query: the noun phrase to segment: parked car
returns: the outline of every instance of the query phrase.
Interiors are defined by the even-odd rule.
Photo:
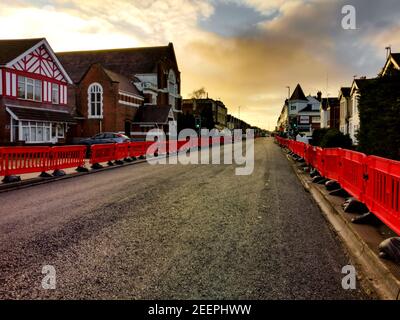
[[[130,142],[132,140],[127,136],[125,135],[120,133],[104,132],[96,135],[90,138],[83,139],[79,141],[80,146],[81,145],[86,145],[87,147],[87,154],[86,152],[87,157],[90,157],[90,146],[97,144],[101,144],[118,143]]]

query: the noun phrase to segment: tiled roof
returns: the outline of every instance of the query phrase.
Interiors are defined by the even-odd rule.
[[[321,105],[323,110],[327,110],[328,107],[331,107],[338,106],[340,103],[338,98],[333,97],[331,98],[322,98],[321,103]]]
[[[349,97],[351,92],[351,88],[349,87],[342,87],[340,90],[343,96],[345,97]]]
[[[301,84],[298,84],[295,89],[291,97],[290,98],[291,101],[296,100],[302,100],[307,101],[307,99],[300,85]]]
[[[172,107],[168,106],[144,105],[146,106],[140,106],[138,111],[135,116],[134,123],[154,123],[163,124],[168,122],[168,116],[171,108]]]
[[[135,74],[148,73],[157,73],[157,64],[161,61],[165,59],[175,60],[175,56],[172,43],[167,46],[131,48],[86,51],[66,52],[55,53],[75,83],[80,81],[85,72],[92,64],[99,63],[105,68],[112,71],[132,79]]]
[[[400,53],[391,53],[392,58],[396,61],[396,62],[400,67]]]
[[[141,94],[135,85],[126,77],[120,74],[114,72],[110,70],[104,68],[103,67],[104,71],[113,82],[118,82],[119,84],[119,90],[134,94],[139,96],[143,96]]]
[[[36,38],[34,39],[18,39],[0,40],[0,65],[4,65],[16,58],[31,48],[44,39],[45,38]]]
[[[46,121],[53,122],[59,122],[74,123],[76,122],[72,115],[66,112],[56,111],[45,110],[30,108],[16,107],[8,106],[8,109],[20,120]]]

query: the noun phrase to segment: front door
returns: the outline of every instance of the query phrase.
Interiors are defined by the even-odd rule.
[[[129,121],[125,121],[125,136],[126,134],[129,138],[131,134],[131,122]]]

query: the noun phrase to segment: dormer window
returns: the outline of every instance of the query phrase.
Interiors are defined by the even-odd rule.
[[[103,89],[101,85],[97,83],[94,83],[89,86],[88,91],[88,118],[103,118]]]

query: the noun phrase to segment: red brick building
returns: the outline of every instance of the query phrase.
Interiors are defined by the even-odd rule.
[[[172,121],[176,122],[177,113],[181,112],[180,75],[173,46],[170,42],[169,46],[117,49],[56,53],[70,75],[77,87],[77,113],[79,117],[79,124],[75,132],[75,137],[86,137],[102,131],[124,132],[133,136],[138,136],[153,128],[161,128],[168,131],[168,123]],[[95,104],[93,116],[88,113]]]
[[[45,38],[38,39],[0,40],[0,141],[1,145],[16,144],[47,144],[64,143],[66,139],[66,133],[75,122],[72,115],[75,107],[74,92],[72,81],[51,48]]]

